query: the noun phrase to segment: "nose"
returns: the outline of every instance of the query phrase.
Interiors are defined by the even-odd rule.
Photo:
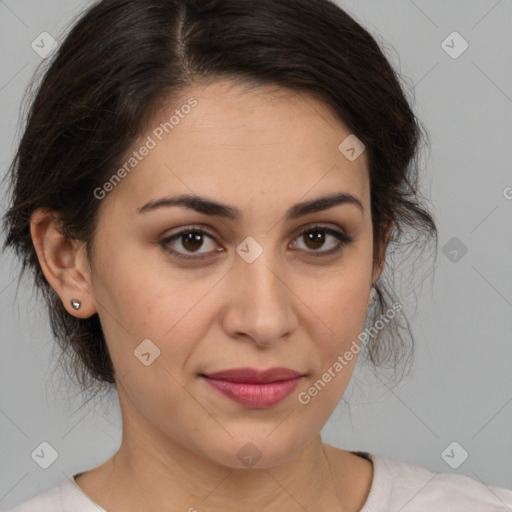
[[[294,306],[298,298],[293,293],[293,285],[290,281],[289,275],[271,254],[272,250],[264,250],[256,260],[250,263],[237,256],[232,269],[228,275],[227,290],[227,303],[222,320],[224,329],[231,337],[241,339],[249,339],[258,346],[263,347],[273,345],[284,337],[290,335],[296,327],[297,321]]]

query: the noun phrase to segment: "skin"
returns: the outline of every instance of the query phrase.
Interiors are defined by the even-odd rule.
[[[310,96],[275,87],[259,87],[249,91],[239,83],[221,81],[191,87],[160,111],[141,140],[192,96],[199,103],[102,201],[92,260],[88,261],[83,243],[64,239],[57,227],[54,213],[41,209],[33,213],[31,229],[42,270],[70,314],[84,319],[98,312],[115,369],[123,422],[123,438],[118,452],[104,464],[80,475],[75,481],[97,504],[110,511],[171,510],[250,511],[359,510],[366,500],[373,477],[372,464],[350,452],[322,443],[320,432],[345,391],[356,362],[356,356],[306,405],[299,403],[298,394],[308,389],[351,345],[363,328],[371,287],[382,271],[385,246],[378,264],[372,261],[373,241],[367,154],[350,162],[337,148],[350,133],[325,104]],[[204,383],[198,374],[245,366],[263,369],[282,365],[305,374],[297,389],[281,403],[266,409],[249,409],[235,403]],[[236,221],[210,216],[175,206],[138,214],[137,209],[149,201],[183,193],[204,196],[240,209],[243,217]],[[296,203],[335,192],[348,192],[360,200],[365,212],[348,203],[292,220],[283,219],[286,210]],[[336,246],[336,238],[326,233],[325,244],[311,244],[301,232],[317,223],[347,234],[354,240],[330,256],[314,257]],[[182,245],[183,238],[160,245],[163,238],[190,227],[206,229],[213,237],[203,235],[202,244]],[[253,237],[264,250],[254,262],[248,264],[235,250],[247,236]],[[151,339],[161,354],[147,367],[133,353],[143,339]],[[255,446],[262,457],[253,467],[247,467],[236,455],[247,442]],[[205,260],[183,260],[166,252],[166,246],[190,255],[207,254]],[[77,312],[69,305],[72,297],[80,298],[82,306]]]

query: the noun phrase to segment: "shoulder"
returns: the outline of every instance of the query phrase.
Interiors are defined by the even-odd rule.
[[[105,512],[103,508],[94,503],[81,489],[74,480],[74,475],[64,479],[59,485],[28,500],[23,502],[7,512]]]
[[[461,474],[442,472],[433,472],[419,465],[399,461],[374,454],[368,454],[374,464],[374,482],[370,491],[369,499],[375,484],[374,494],[381,496],[385,492],[387,499],[380,502],[389,503],[388,507],[389,511],[401,510],[403,512],[430,512],[434,510],[438,512],[452,512],[455,506],[460,510],[467,512],[509,512],[512,505],[512,490],[491,486]],[[363,508],[361,512],[373,512],[373,508]]]
[[[41,512],[46,511],[59,512],[63,511],[62,507],[60,486],[57,486],[23,502],[14,508],[9,510],[8,512]]]

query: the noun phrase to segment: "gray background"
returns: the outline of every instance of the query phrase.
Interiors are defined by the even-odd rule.
[[[432,150],[425,156],[424,191],[431,199],[440,230],[439,255],[435,271],[418,290],[418,308],[409,315],[417,339],[413,372],[394,389],[374,379],[358,364],[345,396],[352,414],[350,418],[341,404],[324,429],[324,440],[344,448],[366,450],[440,471],[461,473],[488,484],[512,489],[512,283],[510,268],[512,252],[512,198],[512,173],[509,159],[512,130],[512,2],[508,0],[451,1],[401,0],[353,0],[339,3],[379,39],[385,41],[387,54],[414,91],[415,109],[429,130]],[[116,400],[91,408],[55,367],[57,355],[45,315],[28,285],[20,287],[16,298],[16,265],[11,255],[3,254],[0,275],[0,293],[2,336],[0,416],[0,504],[4,510],[60,483],[66,475],[98,465],[115,452],[121,440],[120,415]],[[31,48],[32,41],[44,30],[60,41],[65,27],[77,12],[91,3],[84,0],[0,0],[0,106],[0,147],[1,173],[5,173],[19,136],[19,110],[23,91],[41,58]],[[58,459],[45,471],[32,460],[31,453],[44,440],[58,450]],[[440,44],[455,30],[469,43],[469,48],[457,58],[450,57]],[[441,453],[455,440],[452,460],[460,460],[463,448],[470,456],[454,470],[445,461]],[[456,262],[448,250],[467,246],[467,253]],[[454,41],[454,52],[461,44]]]

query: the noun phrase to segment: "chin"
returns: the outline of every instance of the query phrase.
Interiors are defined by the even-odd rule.
[[[274,432],[269,437],[267,433],[250,433],[246,431],[244,435],[234,436],[224,443],[215,444],[214,440],[210,441],[208,448],[202,451],[202,455],[216,463],[234,469],[267,469],[281,465],[295,458],[307,444],[310,439],[295,437],[284,430],[279,435]]]

